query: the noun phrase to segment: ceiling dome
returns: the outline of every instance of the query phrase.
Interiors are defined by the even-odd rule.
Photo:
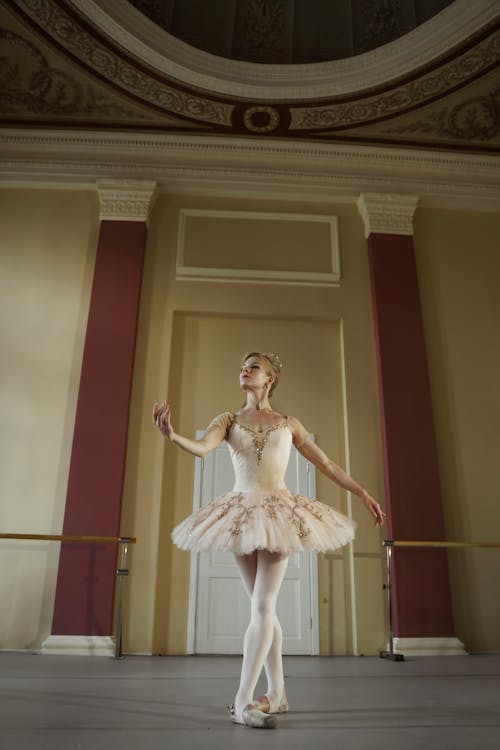
[[[221,57],[240,61],[267,64],[302,64],[322,62],[351,57],[379,47],[404,35],[452,4],[454,0],[209,0],[130,0],[134,6],[169,33],[194,47]]]

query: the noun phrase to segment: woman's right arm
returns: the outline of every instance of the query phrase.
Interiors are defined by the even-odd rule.
[[[171,414],[171,406],[165,401],[160,404],[155,403],[153,409],[153,422],[164,436],[184,450],[198,457],[203,457],[211,450],[215,448],[221,443],[225,436],[226,428],[221,417],[214,419],[209,426],[200,440],[194,440],[175,433],[172,427],[170,418]]]

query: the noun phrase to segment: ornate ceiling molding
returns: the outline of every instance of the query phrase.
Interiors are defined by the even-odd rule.
[[[327,129],[357,125],[376,120],[380,118],[386,119],[401,112],[418,107],[447,93],[452,89],[466,84],[474,77],[491,68],[500,58],[500,30],[479,43],[472,49],[466,51],[447,65],[431,70],[412,82],[394,86],[385,91],[351,101],[330,102],[325,105],[290,107],[291,122],[290,130]]]
[[[142,70],[123,51],[109,45],[105,39],[100,38],[90,29],[82,25],[80,18],[70,12],[71,2],[61,4],[56,0],[16,0],[15,5],[58,45],[102,79],[109,82],[142,103],[146,103],[158,110],[187,117],[206,123],[229,127],[231,123],[231,114],[235,105],[222,101],[215,101],[191,91],[183,91],[165,79],[160,80],[148,71]]]
[[[207,91],[166,74],[159,64],[166,56],[150,61],[143,49],[133,49],[132,34],[115,20],[107,27],[104,21],[119,5],[87,0],[4,0],[10,16],[9,26],[0,40],[0,55],[5,58],[4,93],[0,100],[0,119],[8,125],[107,127],[113,129],[151,130],[204,133],[296,139],[344,141],[500,152],[500,90],[495,76],[500,64],[500,4],[485,0],[465,4],[460,0],[405,37],[405,49],[413,54],[426,37],[417,37],[416,46],[408,41],[416,34],[435,27],[443,35],[443,19],[457,19],[449,14],[453,8],[460,18],[474,19],[466,33],[461,27],[461,43],[407,76],[401,76],[405,66],[396,67],[398,58],[391,57],[392,45],[400,45],[400,40],[352,60],[329,63],[332,72],[347,61],[351,70],[364,57],[383,54],[383,61],[392,60],[390,81],[326,99],[314,98],[315,87],[307,86],[304,100],[277,98],[271,102],[262,88],[260,100]],[[137,15],[141,22],[155,26],[132,6],[124,2],[121,23]],[[287,66],[292,69],[322,70],[323,63],[309,66]],[[425,108],[440,105],[440,112],[426,112],[427,122],[419,114]],[[466,36],[487,20],[474,37]],[[451,25],[455,42],[458,34],[456,23]],[[241,63],[245,68],[267,67]],[[480,98],[471,86],[481,88]],[[19,54],[21,47],[31,54]],[[280,94],[289,92],[285,84]],[[166,31],[156,30],[170,39]],[[498,23],[490,21],[495,13]]]
[[[58,119],[70,124],[86,121],[105,127],[122,120],[140,128],[147,128],[159,123],[165,128],[186,127],[186,121],[168,114],[158,114],[142,104],[138,104],[97,79],[68,58],[57,53],[41,40],[28,32],[19,21],[3,17],[3,26],[0,30],[0,57],[3,61],[1,79],[0,112],[4,119],[11,118],[26,122],[36,121],[40,124]],[[192,128],[201,127],[193,122]]]
[[[402,37],[375,50],[348,58],[330,62],[301,65],[266,65],[228,60],[202,51],[183,42],[162,29],[128,3],[113,4],[100,0],[71,0],[71,4],[94,26],[150,67],[182,83],[222,95],[272,101],[296,99],[304,100],[342,96],[384,85],[442,57],[487,26],[499,16],[498,0],[458,0],[425,23]]]
[[[366,238],[373,233],[379,233],[405,235],[413,235],[413,217],[419,200],[417,196],[386,193],[362,193],[357,202],[358,209],[364,222]]]
[[[373,136],[377,133],[379,142],[390,141],[393,145],[406,142],[408,138],[426,139],[451,146],[459,143],[467,150],[464,144],[468,142],[470,150],[479,144],[500,145],[500,82],[498,70],[493,70],[488,74],[460,89],[454,94],[426,105],[396,118],[386,120],[375,126],[361,126],[344,131],[336,129],[334,134],[347,136],[353,139]]]

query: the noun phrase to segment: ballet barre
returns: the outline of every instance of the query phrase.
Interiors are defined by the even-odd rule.
[[[496,548],[500,548],[500,543],[477,542],[421,541],[384,540],[383,545],[386,551],[386,583],[383,584],[383,589],[387,591],[388,613],[388,649],[379,651],[380,657],[396,661],[404,661],[404,654],[394,652],[393,618],[392,615],[392,552],[394,548]]]
[[[15,540],[56,541],[74,543],[96,544],[111,543],[120,545],[120,557],[119,566],[115,570],[115,575],[118,581],[117,607],[116,624],[115,647],[115,659],[122,659],[123,612],[124,579],[128,576],[129,572],[126,566],[127,562],[128,544],[136,544],[136,537],[131,537],[68,535],[38,534],[10,533],[0,533],[0,539]]]

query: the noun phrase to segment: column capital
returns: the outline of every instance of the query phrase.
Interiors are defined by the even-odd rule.
[[[100,200],[100,220],[147,221],[157,183],[153,181],[109,180],[97,180],[97,189]]]
[[[419,200],[418,196],[380,193],[362,193],[357,202],[358,209],[364,221],[366,238],[373,233],[379,233],[405,235],[413,235],[413,216]]]

